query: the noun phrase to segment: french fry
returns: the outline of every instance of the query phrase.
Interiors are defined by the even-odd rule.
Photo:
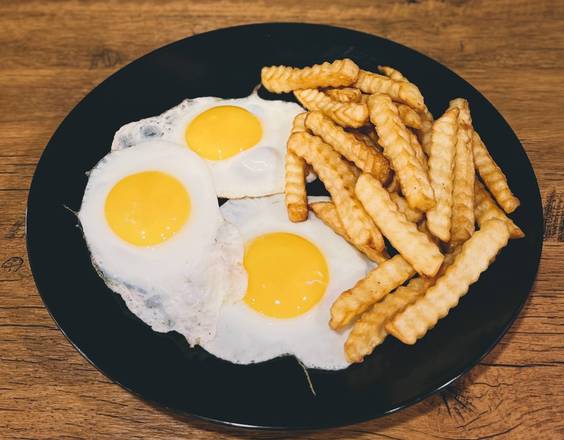
[[[410,130],[408,130],[411,145],[417,159],[421,165],[422,168],[428,176],[428,162],[427,157],[422,148],[416,135]]]
[[[285,159],[285,202],[289,220],[293,222],[301,222],[306,220],[308,216],[306,185],[306,164],[304,160],[291,151],[287,151]],[[306,112],[297,115],[294,119],[292,133],[306,131],[305,124]]]
[[[432,137],[432,129],[434,121],[433,116],[426,107],[420,114],[421,120],[421,128],[417,132],[423,149],[426,154],[430,156],[430,152]]]
[[[396,192],[390,192],[390,197],[394,202],[396,204],[399,211],[404,214],[408,221],[415,223],[419,222],[423,219],[424,213],[416,209],[412,209],[408,204],[406,200],[401,195]]]
[[[373,95],[369,98],[370,117],[376,128],[381,144],[384,148],[384,154],[389,160],[398,177],[402,191],[411,207],[425,212],[434,206],[434,195],[426,171],[417,157],[411,142],[411,133],[403,124],[399,118],[397,109],[388,95],[379,94]]]
[[[428,227],[428,223],[426,219],[421,220],[417,225],[417,229],[421,232],[425,234],[432,242],[438,246],[440,245],[440,240],[435,236],[431,233]],[[446,256],[445,254],[445,258],[446,260]]]
[[[477,223],[481,227],[484,223],[493,218],[504,221],[508,226],[510,233],[510,238],[514,239],[523,238],[525,235],[523,231],[512,221],[496,203],[481,183],[476,178],[475,185],[475,215]]]
[[[390,319],[420,298],[431,285],[432,281],[427,278],[416,277],[410,280],[406,286],[400,286],[393,292],[387,295],[381,302],[377,303],[369,310],[364,313],[354,324],[349,334],[345,343],[345,354],[348,361],[352,363],[362,362],[365,356],[369,355],[373,351],[375,347],[381,344],[388,335],[385,326]]]
[[[343,88],[336,88],[328,89],[324,90],[327,96],[337,101],[345,103],[360,103],[362,100],[362,94],[360,90],[356,88],[348,87]]]
[[[470,285],[477,281],[481,273],[486,270],[501,248],[507,244],[509,237],[509,231],[505,222],[497,219],[489,219],[468,241],[463,244],[460,252],[455,258],[452,264],[433,286],[428,289],[425,295],[393,318],[385,327],[388,332],[406,344],[413,344],[435,326],[438,320],[446,316],[451,308],[455,307],[458,303],[460,298],[467,293]]]
[[[473,131],[472,144],[475,166],[486,186],[497,202],[506,213],[512,213],[520,204],[519,199],[513,195],[509,187],[506,176],[495,162],[488,151],[478,133]]]
[[[451,101],[449,108],[458,108],[459,112],[458,117],[457,141],[455,151],[452,197],[453,200],[451,226],[451,241],[454,243],[460,243],[465,241],[473,234],[475,229],[474,206],[474,182],[475,178],[474,163],[471,141],[472,130],[470,113],[468,102],[464,99],[459,98]]]
[[[307,116],[305,122],[306,127],[314,134],[320,137],[328,144],[363,171],[373,175],[383,182],[387,181],[390,174],[390,168],[388,160],[379,152],[360,141],[352,134],[346,131],[320,112],[316,111],[312,111]]]
[[[397,106],[400,118],[405,125],[412,128],[417,129],[421,129],[422,120],[420,114],[414,110],[409,106],[405,104],[398,103]]]
[[[350,323],[358,316],[367,310],[391,291],[402,284],[408,279],[415,275],[415,270],[401,255],[397,255],[380,264],[363,278],[357,282],[355,286],[341,294],[336,300],[331,307],[331,319],[329,324],[331,328],[335,330],[342,329]]]
[[[330,194],[335,205],[340,219],[347,233],[356,246],[368,245],[381,252],[384,248],[384,242],[380,232],[346,183],[350,171],[349,166],[340,155],[318,137],[303,132],[292,134],[288,142],[288,149],[304,159],[308,163],[313,166],[314,170],[322,181]]]
[[[366,104],[352,103],[344,103],[332,99],[324,93],[316,89],[294,90],[294,94],[303,107],[310,111],[320,111],[329,117],[338,124],[344,127],[350,127],[357,128],[365,125],[368,121],[368,109]]]
[[[386,76],[395,81],[400,81],[409,82],[407,78],[399,71],[391,67],[387,66],[378,66],[378,68],[379,72]]]
[[[413,117],[408,117],[402,114],[402,109],[401,104],[397,106],[400,114],[405,125],[417,129],[419,139],[424,151],[428,156],[430,153],[430,148],[432,127],[434,120],[433,116],[425,106],[416,113],[418,120]],[[399,71],[389,66],[378,66],[378,70],[383,74],[393,80],[406,82],[411,84],[409,80]],[[417,121],[418,126],[414,126],[410,121]]]
[[[314,202],[309,204],[309,207],[320,220],[326,225],[352,245],[356,247],[361,252],[371,260],[380,263],[387,260],[389,258],[386,254],[376,250],[367,245],[357,246],[355,244],[347,233],[340,220],[335,206],[332,202],[326,201],[328,202]]]
[[[384,235],[405,259],[421,274],[430,277],[436,274],[444,258],[439,249],[425,234],[419,231],[414,223],[408,221],[405,216],[398,210],[397,206],[392,200],[387,190],[383,188],[379,181],[366,173],[359,177],[355,189],[356,195],[368,213]]]
[[[307,89],[321,87],[339,87],[351,85],[356,80],[359,70],[358,66],[350,59],[341,59],[331,63],[327,62],[309,67],[301,68],[282,66],[277,66],[263,67],[261,71],[261,80],[264,87],[268,90],[275,93],[283,93],[301,89]]]
[[[446,111],[443,116],[436,120],[433,126],[432,140],[429,161],[429,174],[435,197],[436,205],[427,212],[427,226],[431,233],[444,242],[449,242],[451,234],[452,194],[454,171],[454,161],[456,148],[458,125],[458,108],[453,108]]]
[[[359,141],[364,143],[371,148],[373,148],[377,150],[380,154],[383,150],[381,146],[376,142],[375,143],[374,137],[367,134],[357,129],[350,129],[350,132],[348,129],[347,131],[355,136]],[[377,138],[377,133],[376,136]]]
[[[305,121],[308,113],[307,112],[303,112],[297,115],[296,115],[293,121],[293,125],[292,128],[291,133],[302,132],[307,131],[307,129],[305,125]]]
[[[381,75],[365,71],[361,69],[358,74],[357,80],[354,86],[360,89],[363,93],[370,94],[386,94],[395,101],[406,104],[418,111],[422,111],[425,107],[424,100],[418,88],[412,83],[404,81],[396,81],[386,76]]]

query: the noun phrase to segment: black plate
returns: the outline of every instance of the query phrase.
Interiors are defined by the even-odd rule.
[[[152,52],[117,72],[88,94],[66,118],[47,145],[34,176],[28,201],[27,242],[30,263],[40,294],[57,324],[76,348],[105,375],[137,395],[166,407],[215,421],[242,426],[273,428],[317,428],[350,424],[386,414],[414,403],[445,386],[476,364],[494,346],[515,319],[526,300],[537,271],[542,244],[542,220],[541,201],[533,169],[517,137],[495,108],[473,87],[444,66],[412,50],[382,38],[336,27],[304,24],[259,24],[224,29],[191,37]],[[108,151],[114,132],[123,124],[165,111],[185,98],[203,96],[246,97],[259,81],[261,66],[275,64],[306,65],[348,56],[364,68],[373,69],[381,63],[397,67],[420,87],[433,114],[440,115],[453,97],[464,96],[470,101],[475,126],[506,174],[522,204],[513,217],[526,233],[526,239],[512,241],[454,310],[414,346],[405,346],[390,337],[363,363],[338,372],[308,370],[317,395],[312,396],[300,366],[288,356],[252,366],[237,366],[211,356],[200,348],[190,349],[180,335],[155,333],[126,309],[119,296],[109,291],[93,269],[75,216],[63,206],[78,210],[87,180],[86,174]]]

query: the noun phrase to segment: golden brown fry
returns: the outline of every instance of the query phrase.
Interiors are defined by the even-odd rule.
[[[335,330],[342,329],[374,304],[379,301],[387,294],[413,276],[416,272],[411,265],[400,255],[396,255],[390,259],[380,264],[363,278],[357,282],[355,286],[341,294],[333,304],[331,308],[331,314],[330,327]]]
[[[371,260],[380,263],[387,260],[389,258],[386,254],[376,250],[367,245],[357,246],[355,244],[347,233],[340,220],[335,206],[332,202],[326,201],[328,202],[314,202],[309,204],[310,209],[314,212],[314,214],[336,233],[345,239],[349,243],[354,246]]]
[[[379,72],[386,76],[395,81],[400,81],[409,82],[407,78],[399,71],[391,67],[387,66],[378,66],[378,68]]]
[[[511,213],[519,206],[520,202],[518,198],[514,196],[510,189],[505,175],[493,159],[487,149],[477,132],[473,132],[472,144],[475,166],[486,186],[497,202],[506,213]]]
[[[408,221],[405,216],[400,212],[388,193],[377,180],[368,174],[364,174],[359,177],[354,191],[364,207],[376,224],[391,243],[406,260],[420,273],[427,276],[435,276],[444,258],[439,249],[425,234],[419,231],[414,223]]]
[[[451,241],[454,243],[460,243],[465,241],[473,234],[475,229],[474,208],[474,181],[475,177],[473,153],[471,143],[472,130],[470,112],[467,100],[459,98],[451,101],[450,108],[459,108],[457,138],[455,150],[454,168],[452,197],[453,201],[452,209],[451,230]]]
[[[305,125],[305,121],[308,113],[307,112],[303,112],[297,115],[296,115],[293,121],[293,124],[291,133],[302,132],[307,131],[307,129]]]
[[[463,244],[460,252],[455,258],[453,263],[432,287],[428,289],[425,295],[393,318],[385,327],[388,332],[406,344],[413,344],[438,322],[437,321],[447,315],[450,309],[457,305],[461,297],[466,294],[469,288],[487,268],[501,248],[508,244],[509,232],[505,222],[495,219],[491,219],[483,224],[482,228]]]
[[[434,122],[429,161],[429,174],[435,197],[436,203],[434,207],[427,212],[427,227],[433,235],[445,242],[450,242],[452,206],[452,194],[454,171],[454,160],[456,148],[458,125],[458,108],[453,108],[446,111],[444,115]]]
[[[513,222],[495,202],[479,180],[476,179],[475,184],[475,215],[477,223],[480,227],[487,221],[493,218],[495,218],[506,222],[510,232],[510,238],[514,239],[523,238],[525,235],[523,231]]]
[[[308,216],[307,200],[305,176],[306,176],[306,164],[304,160],[291,151],[287,151],[285,159],[285,201],[289,220],[293,222],[301,222],[306,220]],[[306,131],[305,124],[306,112],[297,115],[294,119],[292,133],[301,132]]]
[[[377,150],[380,154],[383,150],[380,145],[379,145],[374,141],[374,137],[371,136],[357,129],[349,129],[347,131],[355,136],[359,141],[364,143],[371,148],[373,148]]]
[[[289,220],[293,222],[301,222],[306,220],[308,216],[307,203],[307,197],[305,183],[305,161],[293,152],[289,151],[286,153],[285,164],[285,201]]]
[[[418,131],[418,135],[423,149],[426,154],[430,156],[430,152],[432,137],[432,129],[434,121],[433,115],[429,111],[426,107],[420,114],[421,120],[421,127]]]
[[[308,110],[313,111],[320,111],[329,117],[338,124],[344,127],[352,127],[357,128],[365,125],[368,121],[368,109],[366,104],[348,103],[340,102],[332,99],[324,93],[316,89],[296,90],[294,93],[299,102]]]
[[[360,103],[362,100],[362,94],[359,89],[350,87],[344,88],[336,88],[328,89],[324,90],[327,96],[334,100],[345,103]]]
[[[424,151],[428,156],[430,153],[430,148],[432,127],[434,120],[433,116],[425,106],[417,111],[417,114],[419,126],[415,127],[409,123],[409,121],[401,115],[402,108],[398,104],[398,108],[403,121],[405,125],[410,126],[417,129],[419,139]],[[406,82],[411,84],[409,80],[399,71],[389,66],[377,66],[380,72],[393,80]]]
[[[400,286],[393,292],[387,295],[381,302],[377,303],[369,310],[364,313],[354,324],[345,344],[345,353],[349,362],[362,362],[365,356],[369,355],[374,349],[374,348],[382,343],[388,334],[385,328],[385,326],[390,319],[421,297],[432,284],[432,279],[417,277],[410,280],[406,286]]]
[[[358,66],[350,59],[341,59],[331,63],[327,62],[319,65],[314,65],[310,67],[298,68],[283,66],[277,66],[263,67],[261,71],[261,80],[264,87],[268,90],[275,93],[283,93],[301,89],[307,89],[321,87],[338,87],[351,85],[356,80],[359,70]]]
[[[424,213],[416,209],[412,209],[408,204],[406,200],[401,195],[396,192],[390,192],[390,197],[394,202],[396,204],[399,211],[404,214],[408,221],[415,223],[417,223],[423,219]]]
[[[386,94],[394,100],[408,105],[418,111],[422,111],[425,107],[424,100],[418,88],[412,83],[404,81],[396,81],[388,77],[361,70],[360,69],[355,86],[363,92],[367,94]]]
[[[330,194],[335,205],[340,219],[351,240],[358,246],[368,245],[381,252],[384,248],[383,239],[378,229],[347,185],[347,179],[351,179],[349,166],[340,155],[318,137],[303,132],[292,134],[288,142],[288,149],[301,157],[312,166]]]
[[[418,223],[417,225],[417,229],[421,232],[425,234],[430,240],[438,246],[440,245],[440,240],[431,233],[428,227],[428,223],[425,219]],[[445,261],[446,259],[446,254],[445,256]]]
[[[410,132],[403,124],[399,118],[397,109],[388,96],[382,94],[374,95],[369,99],[370,117],[375,126],[384,149],[384,154],[390,161],[393,168],[399,179],[402,191],[410,206],[419,210],[426,211],[434,206],[434,195],[426,171],[418,158],[412,145]]]
[[[312,111],[308,115],[305,122],[306,127],[312,131],[312,133],[322,138],[328,144],[363,171],[371,174],[383,182],[388,180],[390,173],[390,168],[388,160],[379,152],[360,141],[352,134],[346,131],[320,112],[316,111]]]
[[[405,126],[417,129],[421,129],[422,120],[420,114],[407,105],[399,103],[397,106],[400,117]]]
[[[412,147],[416,157],[428,177],[428,162],[427,157],[422,148],[416,135],[410,130],[408,130],[410,141]]]

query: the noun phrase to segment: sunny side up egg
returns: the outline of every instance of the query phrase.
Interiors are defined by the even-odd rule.
[[[294,117],[304,111],[298,104],[288,102],[264,100],[254,93],[247,97],[236,99],[224,99],[212,97],[189,99],[160,115],[127,124],[119,129],[113,139],[112,150],[119,150],[152,139],[161,138],[190,149],[198,154],[209,166],[217,196],[227,198],[255,197],[284,192],[284,160],[287,140],[290,134]]]
[[[275,195],[256,199],[230,200],[220,207],[223,217],[238,228],[245,242],[244,265],[248,275],[248,287],[243,299],[222,307],[215,337],[202,344],[205,349],[219,358],[240,364],[261,362],[283,355],[293,355],[307,367],[333,370],[345,368],[349,365],[345,357],[343,346],[349,331],[335,332],[329,328],[330,307],[338,295],[355,284],[374,265],[312,214],[307,222],[293,223],[287,219],[283,195]]]
[[[111,289],[120,294],[131,311],[158,332],[178,331],[192,346],[214,337],[217,318],[222,304],[240,299],[246,290],[247,278],[243,266],[243,243],[237,229],[224,221],[221,215],[209,169],[201,158],[192,151],[161,140],[153,140],[122,150],[109,153],[91,170],[78,217],[96,270]]]

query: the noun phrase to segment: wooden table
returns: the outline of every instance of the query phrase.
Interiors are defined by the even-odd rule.
[[[542,191],[546,223],[543,255],[536,285],[521,316],[491,354],[471,372],[439,394],[405,410],[379,420],[317,433],[299,433],[300,438],[424,439],[501,438],[521,439],[562,438],[564,429],[564,140],[564,1],[509,0],[505,1],[395,1],[305,2],[301,0],[247,3],[232,0],[206,1],[105,2],[5,1],[0,2],[0,188],[2,212],[0,219],[0,439],[9,438],[263,438],[286,438],[289,434],[242,431],[220,427],[188,417],[181,419],[144,403],[104,377],[73,349],[54,323],[39,299],[27,262],[24,240],[24,219],[27,193],[35,165],[49,138],[63,118],[89,90],[126,63],[159,46],[193,34],[235,24],[270,21],[304,21],[340,25],[384,36],[426,53],[459,73],[488,97],[511,124],[524,145],[534,167]]]

